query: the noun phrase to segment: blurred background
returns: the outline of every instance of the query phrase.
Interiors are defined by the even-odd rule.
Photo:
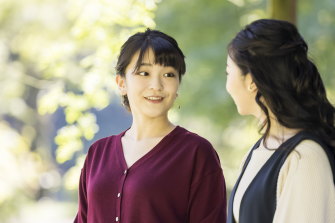
[[[231,99],[225,89],[226,45],[243,26],[259,18],[276,18],[285,19],[296,23],[310,48],[310,56],[317,65],[324,81],[330,101],[335,104],[335,0],[279,0],[69,0],[65,1],[53,0],[0,0],[0,223],[72,223],[77,210],[77,190],[80,171],[88,149],[91,143],[100,138],[121,132],[131,125],[131,116],[120,104],[120,100],[114,81],[116,60],[121,45],[129,36],[138,31],[144,31],[146,27],[154,28],[170,34],[175,38],[186,55],[187,71],[182,83],[180,94],[170,115],[173,122],[199,134],[209,140],[219,153],[229,192],[234,184],[242,157],[259,136],[256,121],[249,117],[240,117]]]

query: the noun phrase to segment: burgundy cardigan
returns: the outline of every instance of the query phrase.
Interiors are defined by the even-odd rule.
[[[121,138],[125,133],[100,139],[91,146],[88,153],[81,173],[79,191],[79,210],[74,223],[109,223],[113,222],[132,223],[226,223],[226,191],[224,178],[217,154],[210,143],[203,138],[178,126],[166,136],[150,151],[128,168],[124,156],[121,142]]]

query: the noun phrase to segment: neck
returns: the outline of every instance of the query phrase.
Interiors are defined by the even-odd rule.
[[[168,119],[167,117],[153,118],[152,119],[148,118],[141,118],[134,116],[133,117],[133,122],[130,129],[126,132],[127,136],[128,136],[136,140],[139,140],[151,138],[156,138],[163,137],[173,130],[175,127]]]
[[[301,130],[297,129],[288,128],[282,125],[275,119],[271,119],[271,124],[268,136],[266,139],[266,145],[270,148],[275,148],[279,147],[282,143],[296,134]]]
[[[284,142],[296,134],[301,130],[299,129],[288,128],[279,123],[277,119],[270,109],[268,109],[271,122],[271,124],[267,138],[264,139],[264,143],[267,148],[277,148]],[[263,123],[266,118],[266,116],[263,112],[259,117],[259,123]]]

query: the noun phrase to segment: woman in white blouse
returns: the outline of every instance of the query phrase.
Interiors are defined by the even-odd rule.
[[[294,25],[288,22],[268,19],[261,19],[248,25],[238,33],[228,46],[227,71],[226,89],[234,100],[238,111],[242,115],[253,115],[259,120],[262,137],[248,153],[242,167],[241,173],[231,194],[228,211],[228,222],[251,223],[335,223],[334,151],[335,139],[334,115],[335,109],[327,99],[324,86],[319,73],[316,67],[307,56],[308,46]]]

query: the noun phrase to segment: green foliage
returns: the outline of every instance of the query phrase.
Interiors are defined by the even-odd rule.
[[[186,56],[187,72],[182,82],[182,87],[176,104],[181,106],[178,118],[178,122],[210,140],[218,152],[220,156],[228,187],[231,188],[237,175],[239,163],[247,149],[259,135],[257,133],[257,126],[249,119],[241,118],[237,113],[234,103],[225,90],[226,62],[226,47],[232,37],[246,24],[256,19],[266,17],[266,2],[258,0],[250,1],[238,0],[225,1],[215,0],[211,1],[199,0],[192,1],[188,0],[181,1],[175,0],[161,2],[156,13],[157,28],[170,34],[175,37]]]
[[[297,0],[269,0],[268,3],[269,14],[271,18],[276,19],[289,21],[290,22],[296,24],[296,14]]]
[[[62,186],[69,190],[76,190],[81,166],[84,162],[83,141],[92,139],[99,129],[93,110],[101,110],[109,104],[116,89],[113,75],[116,58],[121,44],[132,34],[147,27],[160,29],[176,38],[186,55],[187,69],[176,105],[179,109],[174,109],[170,114],[171,118],[180,124],[206,137],[212,142],[219,153],[229,189],[233,184],[238,171],[238,166],[246,150],[258,136],[255,123],[238,115],[234,104],[225,90],[225,80],[226,46],[232,37],[246,24],[256,19],[266,17],[267,1],[263,0],[173,0],[163,1],[158,4],[156,0],[86,0],[70,0],[63,2],[55,0],[0,0],[0,140],[2,144],[0,148],[0,221],[4,222],[34,200],[40,199],[45,191],[57,190]],[[310,46],[310,55],[317,64],[326,85],[331,101],[335,103],[335,80],[333,76],[335,51],[335,4],[333,0],[319,1],[318,0],[298,1],[298,26]],[[54,158],[51,152],[50,129],[53,125],[50,115],[58,111],[63,111],[67,125],[59,129],[55,141],[58,147]],[[76,158],[78,163],[66,172],[62,181],[56,166]]]
[[[59,129],[55,141],[58,147],[55,154],[57,163],[64,163],[76,157],[75,154],[83,152],[83,140],[91,140],[99,129],[96,123],[96,118],[91,110],[100,110],[108,106],[115,90],[114,77],[114,66],[121,44],[132,34],[147,27],[154,27],[155,23],[153,19],[156,6],[156,0],[140,0],[136,1],[126,0],[89,0],[84,2],[80,0],[70,0],[63,2],[55,0],[28,0],[24,1],[0,0],[0,79],[1,83],[0,92],[0,134],[2,145],[0,149],[4,160],[0,164],[0,221],[5,222],[10,216],[18,214],[24,205],[28,204],[30,200],[40,199],[44,190],[51,190],[56,187],[60,188],[59,174],[48,174],[57,167],[51,154],[50,129],[53,125],[48,115],[60,110],[64,112],[67,125]],[[78,165],[69,170],[65,177],[64,186],[73,189],[77,187],[78,177],[84,158],[78,154]],[[12,175],[5,174],[10,170],[15,171]],[[23,172],[27,175],[20,179]],[[18,199],[25,202],[20,203]]]
[[[95,116],[91,113],[91,109],[102,109],[109,105],[111,92],[115,90],[113,75],[114,71],[113,66],[122,42],[137,30],[143,30],[143,26],[153,27],[155,24],[152,18],[155,7],[155,1],[109,1],[105,0],[97,1],[89,1],[83,6],[82,1],[72,0],[68,4],[64,12],[68,20],[64,28],[67,32],[52,42],[51,50],[41,52],[39,61],[42,75],[53,83],[39,95],[38,106],[40,114],[53,113],[60,107],[64,109],[66,121],[71,126],[66,126],[59,130],[56,142],[59,147],[56,154],[57,161],[62,163],[72,158],[74,153],[82,149],[82,137],[90,141],[98,130]]]
[[[235,109],[230,98],[225,91],[225,77],[226,51],[226,45],[243,24],[250,22],[250,20],[264,16],[265,11],[259,9],[264,4],[260,1],[206,1],[202,0],[190,1],[185,0],[183,1],[172,0],[170,1],[164,1],[159,5],[156,15],[157,28],[170,34],[175,37],[186,54],[187,72],[183,80],[181,92],[181,96],[178,102],[182,108],[180,111],[182,115],[181,120],[198,116],[207,116],[221,129],[225,128],[228,124],[225,119],[229,120],[235,118]],[[195,98],[198,103],[192,104]]]
[[[157,28],[170,34],[176,38],[186,55],[187,65],[187,72],[184,78],[178,100],[176,104],[181,106],[178,116],[178,122],[199,133],[209,139],[218,151],[229,188],[233,185],[242,158],[246,151],[258,137],[256,122],[238,115],[232,100],[225,90],[226,46],[236,33],[245,25],[258,18],[268,18],[268,1],[262,0],[233,0],[225,1],[215,0],[211,1],[201,0],[171,0],[160,3],[156,13]],[[298,1],[298,26],[310,47],[310,55],[316,63],[320,71],[326,85],[331,101],[335,103],[335,80],[334,75],[335,65],[333,61],[335,57],[335,22],[334,12],[335,4],[332,0],[323,1],[310,0],[306,1]]]
[[[322,1],[321,5],[319,1],[313,0],[305,2],[300,2],[299,6],[298,26],[306,40],[309,45],[309,55],[311,59],[315,62],[324,81],[327,90],[328,96],[333,104],[335,104],[335,81],[334,74],[335,66],[334,62],[335,54],[335,17],[333,16],[335,12],[335,2],[331,0]]]

